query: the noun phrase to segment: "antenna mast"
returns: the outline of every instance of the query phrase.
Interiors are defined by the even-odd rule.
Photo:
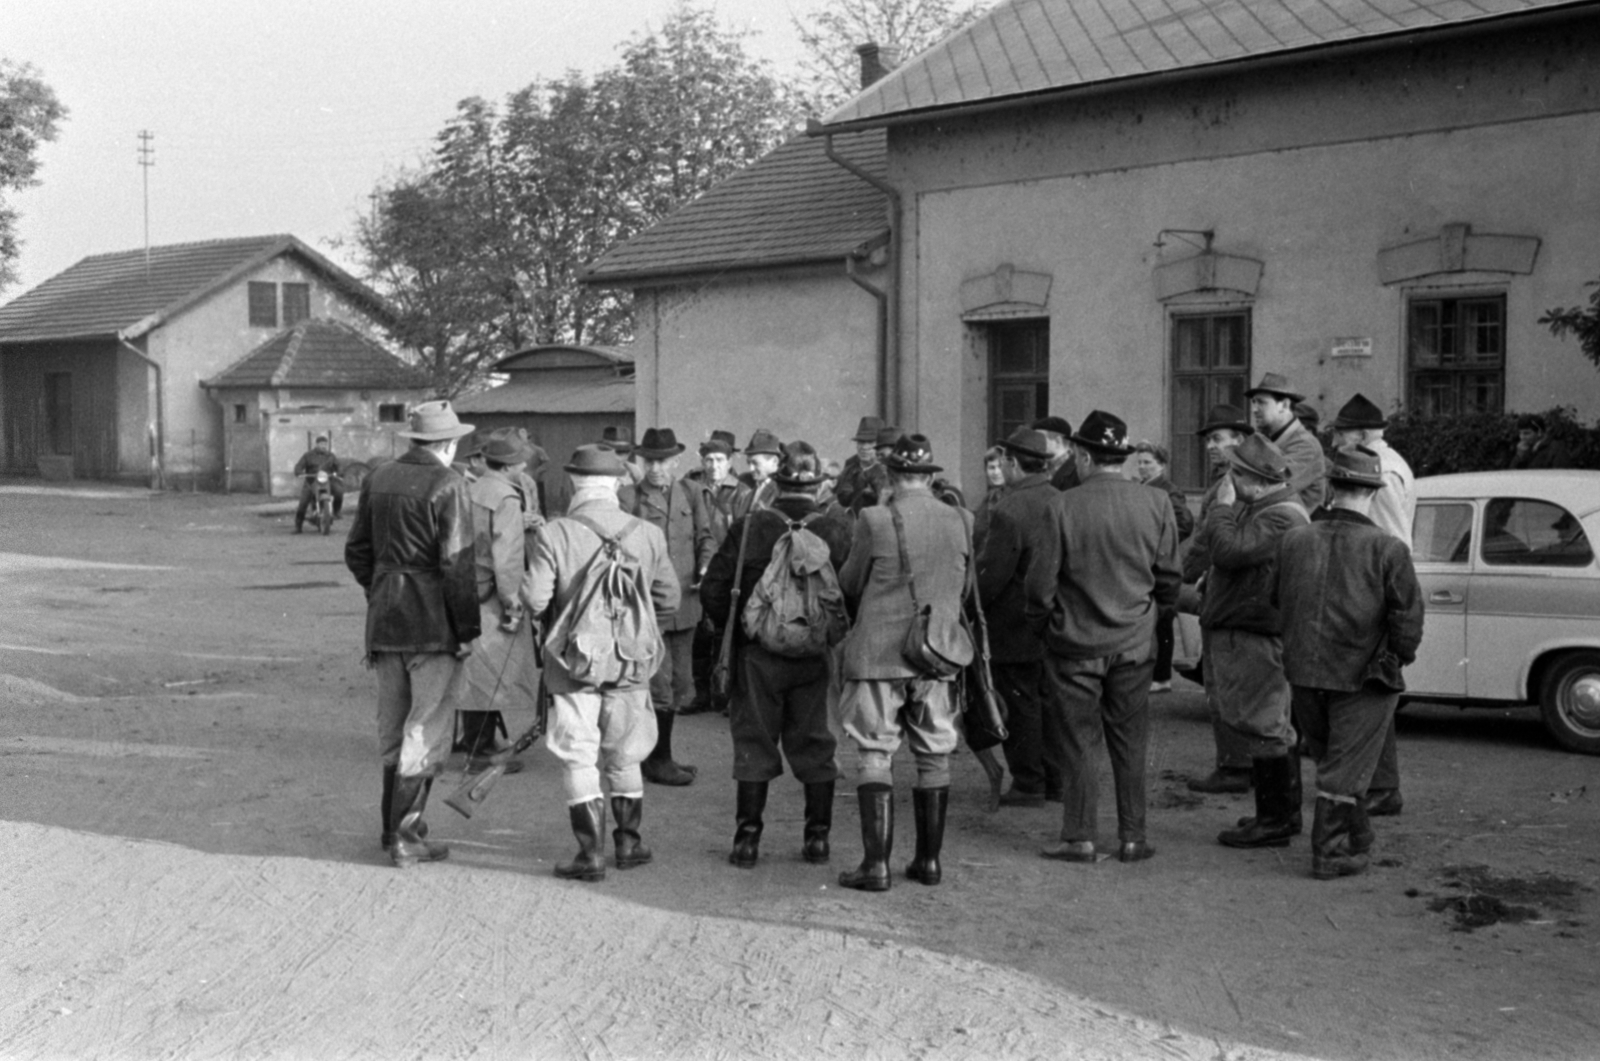
[[[154,149],[152,145],[154,134],[147,130],[142,130],[137,134],[140,141],[138,149],[138,164],[143,172],[143,198],[144,250],[147,284],[150,278],[149,197],[149,170],[154,164]]]

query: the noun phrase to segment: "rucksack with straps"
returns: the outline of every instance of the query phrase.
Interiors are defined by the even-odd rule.
[[[566,518],[583,526],[600,539],[599,546],[576,580],[574,593],[553,622],[546,638],[546,654],[562,664],[573,681],[592,687],[634,686],[648,682],[660,665],[664,649],[646,576],[637,559],[621,547],[620,541],[638,521],[633,520],[615,535],[608,535],[598,524],[585,516],[569,514]]]
[[[821,516],[815,512],[800,521],[788,521],[788,531],[776,542],[769,562],[743,609],[743,625],[747,636],[769,652],[791,658],[819,657],[843,638],[849,625],[843,597],[826,542],[805,526]]]

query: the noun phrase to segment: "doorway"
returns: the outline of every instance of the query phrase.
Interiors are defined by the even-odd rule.
[[[1049,323],[1046,318],[990,324],[986,326],[989,361],[989,440],[1005,439],[1016,430],[1049,413]]]

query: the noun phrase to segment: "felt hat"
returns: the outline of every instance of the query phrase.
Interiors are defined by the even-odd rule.
[[[905,434],[898,426],[887,425],[878,430],[874,443],[876,448],[894,447]]]
[[[682,453],[686,448],[684,444],[678,442],[672,429],[668,428],[648,428],[635,451],[640,458],[648,460],[664,460]]]
[[[941,466],[934,465],[931,443],[926,437],[920,434],[903,435],[895,444],[893,451],[884,459],[888,468],[895,471],[916,474],[933,474],[943,470]]]
[[[782,457],[783,453],[781,442],[776,435],[765,429],[759,427],[753,433],[750,441],[745,448],[746,455],[767,454]]]
[[[1127,430],[1125,422],[1113,415],[1100,410],[1093,410],[1083,422],[1078,432],[1069,436],[1072,442],[1100,452],[1115,455],[1127,455],[1133,451],[1127,440]]]
[[[1361,394],[1357,393],[1338,412],[1333,426],[1336,430],[1381,429],[1387,425],[1387,420],[1379,407]]]
[[[885,426],[882,418],[871,416],[864,416],[860,420],[857,430],[852,440],[859,443],[875,443],[879,432]]]
[[[809,490],[819,487],[826,479],[821,462],[814,447],[803,441],[796,441],[784,445],[780,467],[773,477],[780,488]]]
[[[1029,425],[1032,429],[1057,434],[1064,440],[1070,438],[1073,434],[1073,428],[1069,421],[1062,417],[1053,415],[1048,415],[1037,418]]]
[[[1244,410],[1232,405],[1220,404],[1212,407],[1207,413],[1204,422],[1195,434],[1203,437],[1215,430],[1224,429],[1232,430],[1244,434],[1253,434],[1255,430]]]
[[[621,477],[628,474],[627,466],[618,453],[605,444],[585,444],[576,448],[568,464],[563,469],[570,474],[576,475]]]
[[[501,428],[490,432],[486,440],[482,441],[481,452],[485,458],[505,464],[527,463],[534,455],[533,446],[513,428]]]
[[[1228,451],[1227,458],[1232,466],[1265,481],[1275,483],[1287,483],[1290,477],[1288,462],[1281,450],[1262,434],[1252,434],[1236,447]]]
[[[456,456],[457,461],[464,461],[473,456],[482,455],[484,447],[484,437],[482,432],[476,431],[462,438],[457,447]]]
[[[1258,393],[1267,393],[1279,398],[1285,398],[1293,402],[1300,402],[1305,400],[1305,395],[1294,390],[1287,377],[1277,373],[1268,372],[1264,374],[1258,384],[1244,393],[1247,399]]]
[[[412,409],[409,417],[408,430],[395,432],[401,437],[430,442],[458,439],[473,432],[474,425],[461,423],[448,400],[437,400],[421,403]]]
[[[999,445],[1011,454],[1048,460],[1050,456],[1047,440],[1042,430],[1026,427],[1021,427],[1012,432],[1006,439],[1000,441]]]
[[[607,426],[603,430],[599,444],[625,457],[632,453],[633,447],[633,439],[632,430],[625,426]]]
[[[1378,488],[1385,486],[1378,454],[1364,446],[1353,446],[1338,449],[1331,455],[1327,477],[1329,483]]]
[[[1292,403],[1292,411],[1295,417],[1308,429],[1314,432],[1318,429],[1321,419],[1319,411],[1307,401],[1302,400]]]
[[[713,430],[708,440],[702,443],[699,448],[699,454],[703,457],[711,453],[721,453],[730,457],[739,451],[735,444],[736,440],[732,432],[720,430]]]

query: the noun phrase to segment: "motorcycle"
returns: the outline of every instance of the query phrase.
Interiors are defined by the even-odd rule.
[[[314,493],[311,516],[320,533],[326,536],[330,534],[334,521],[334,501],[332,485],[333,480],[340,478],[338,473],[330,473],[324,469],[313,473],[307,473],[301,477],[312,484]]]

